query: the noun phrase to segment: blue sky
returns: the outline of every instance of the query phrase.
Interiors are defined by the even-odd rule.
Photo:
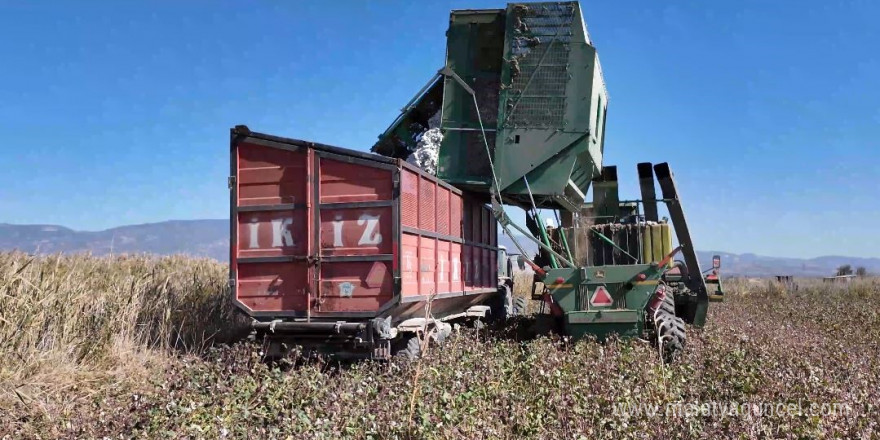
[[[228,128],[243,123],[258,131],[366,150],[401,108],[442,63],[449,9],[502,7],[504,2],[479,0],[442,2],[53,2],[0,1],[0,54],[0,127],[3,133],[0,181],[0,222],[61,224],[81,231],[170,219],[223,218],[228,215]],[[879,1],[668,1],[583,1],[585,19],[601,57],[610,95],[605,163],[619,165],[622,195],[637,196],[635,163],[669,161],[675,171],[698,249],[799,257],[825,255],[880,256],[880,64]]]

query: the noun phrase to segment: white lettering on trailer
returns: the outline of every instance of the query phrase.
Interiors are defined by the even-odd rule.
[[[358,226],[366,225],[364,232],[357,245],[379,245],[382,241],[382,237],[377,228],[379,221],[379,216],[373,216],[365,213],[361,215],[358,221]]]
[[[445,282],[446,280],[446,260],[443,256],[439,260],[439,281],[441,282]]]
[[[344,222],[341,218],[341,216],[336,216],[335,220],[332,221],[333,233],[334,240],[333,241],[333,247],[343,247],[342,234],[342,229]]]
[[[255,249],[259,248],[258,235],[259,224],[257,218],[252,218],[250,223],[248,224],[249,238],[249,249]]]
[[[283,219],[276,219],[271,221],[272,225],[272,234],[273,236],[272,247],[290,247],[294,246],[294,242],[292,234],[290,231],[289,227],[293,222],[293,218],[285,218]]]
[[[414,257],[413,252],[404,252],[404,270],[407,272],[412,272],[413,270],[413,261]]]
[[[452,262],[452,281],[459,281],[460,279],[460,270],[459,272],[460,265],[460,261],[458,257],[453,257]]]

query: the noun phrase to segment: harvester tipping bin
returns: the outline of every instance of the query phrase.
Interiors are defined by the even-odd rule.
[[[437,120],[443,135],[436,176],[460,188],[488,194],[494,185],[511,201],[529,205],[531,194],[539,208],[562,208],[575,212],[580,209],[591,180],[601,173],[605,111],[608,99],[596,50],[591,43],[577,3],[540,3],[536,4],[511,4],[505,9],[452,11],[448,30],[446,63],[379,139],[372,151],[388,156],[406,158],[415,149],[419,137]]]
[[[403,110],[374,145],[372,151],[392,158],[431,157],[422,150],[436,149],[436,164],[429,172],[461,190],[481,195],[506,233],[514,238],[514,230],[539,244],[539,254],[529,261],[535,272],[532,298],[544,301],[563,330],[574,338],[593,334],[601,340],[611,334],[655,339],[670,358],[685,344],[685,322],[700,326],[704,325],[709,298],[673,175],[667,163],[638,165],[641,200],[620,200],[615,166],[602,166],[608,96],[600,62],[577,2],[509,3],[505,9],[455,10],[450,14],[445,63]],[[512,223],[503,206],[515,206],[526,210],[526,228]],[[560,228],[548,228],[541,217],[549,210],[557,211]],[[659,219],[657,202],[665,203],[670,219]],[[660,199],[655,193],[655,176],[661,191]],[[440,138],[439,145],[425,141]],[[592,183],[592,199],[586,199]],[[679,245],[673,248],[673,232]],[[674,259],[679,252],[685,261]]]

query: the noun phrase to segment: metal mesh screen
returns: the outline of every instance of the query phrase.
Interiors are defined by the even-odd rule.
[[[450,235],[458,238],[462,237],[462,201],[461,197],[451,196],[450,211]]]
[[[468,199],[464,199],[461,216],[462,220],[462,238],[466,241],[471,241],[473,238],[473,227],[472,202]]]
[[[401,171],[401,192],[402,196],[401,205],[401,218],[403,226],[418,227],[419,198],[418,197],[418,183],[419,177],[410,171]]]
[[[438,188],[437,203],[437,233],[447,235],[450,233],[449,228],[449,202],[450,194],[449,190],[442,188]]]
[[[484,238],[483,236],[483,232],[482,212],[481,205],[477,203],[471,203],[471,210],[470,214],[472,219],[471,227],[472,225],[472,231],[471,240],[478,242],[483,242]]]
[[[504,123],[504,127],[545,128],[562,126],[564,117],[566,85],[569,79],[568,62],[572,23],[575,18],[574,7],[569,3],[539,3],[516,5],[513,10],[512,37],[510,51],[511,85],[507,95],[506,106],[507,117]]]
[[[509,123],[517,127],[545,128],[546,127],[561,127],[564,115],[564,105],[565,99],[562,97],[523,97],[509,119]]]
[[[435,212],[436,208],[434,191],[436,187],[432,182],[424,178],[420,178],[420,194],[419,227],[424,230],[431,231],[435,231],[436,227],[435,222]]]

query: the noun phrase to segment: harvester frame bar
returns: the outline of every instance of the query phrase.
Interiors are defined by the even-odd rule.
[[[651,163],[647,162],[637,163],[637,168],[644,212],[645,220],[655,222],[659,221],[659,219],[654,181],[654,175]]]
[[[689,274],[685,282],[687,286],[697,294],[696,310],[694,314],[694,325],[703,326],[705,322],[708,305],[708,293],[705,281],[701,275],[702,271],[695,251],[682,205],[679,196],[672,172],[667,163],[660,163],[653,166],[654,171],[661,188],[663,199],[667,200],[666,205],[670,215],[678,241],[682,249],[681,251],[685,259]]]
[[[550,241],[544,224],[536,205],[527,177],[524,174],[523,179],[530,199],[536,222],[542,238],[547,246],[550,246]],[[550,254],[551,268],[558,268],[559,266],[554,255]]]
[[[511,226],[519,232],[523,234],[525,238],[531,240],[537,244],[543,249],[556,256],[562,262],[571,268],[576,268],[577,266],[560,254],[534,237],[531,233],[515,223],[512,222],[503,210],[499,201],[493,199],[492,210],[502,227],[520,251],[525,254],[521,246],[513,236],[509,233],[508,226]]]

